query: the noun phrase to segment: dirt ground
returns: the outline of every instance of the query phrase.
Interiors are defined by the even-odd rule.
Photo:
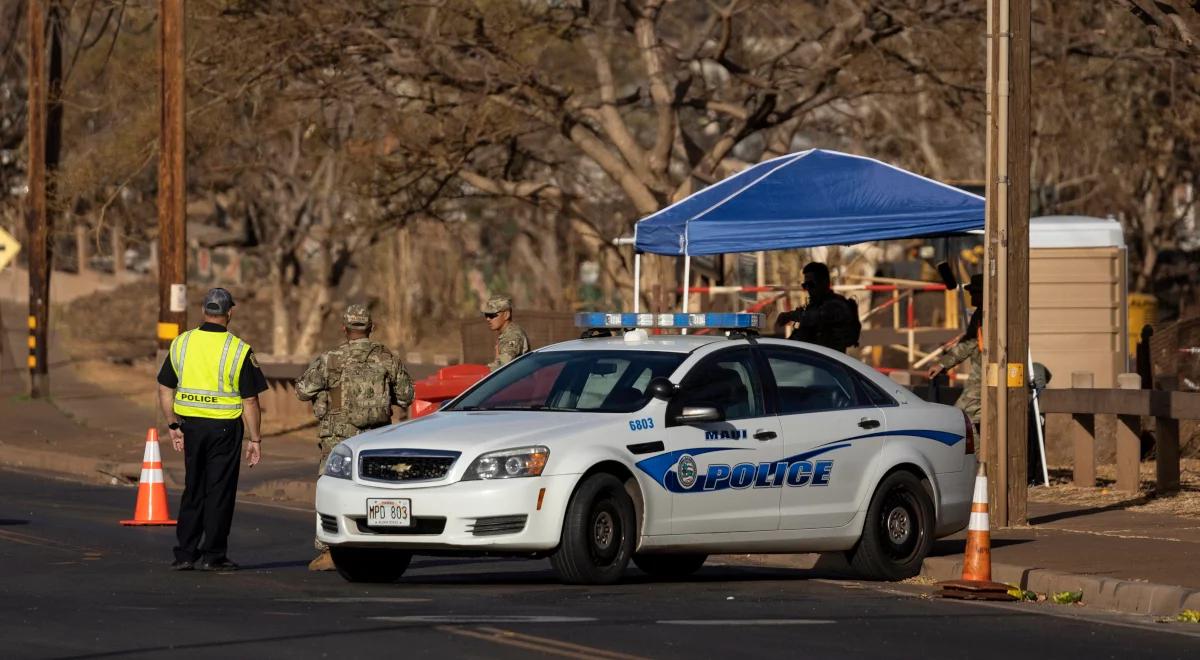
[[[1076,505],[1091,508],[1118,507],[1137,512],[1168,514],[1200,519],[1200,459],[1186,458],[1181,460],[1180,473],[1181,488],[1179,493],[1159,498],[1155,492],[1155,461],[1147,461],[1140,464],[1140,491],[1136,495],[1112,489],[1116,477],[1114,465],[1097,465],[1097,480],[1101,487],[1093,488],[1077,487],[1071,483],[1072,473],[1071,467],[1052,466],[1050,470],[1051,483],[1049,487],[1031,487],[1028,492],[1031,501]]]

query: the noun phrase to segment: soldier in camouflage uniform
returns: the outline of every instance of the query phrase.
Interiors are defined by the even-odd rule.
[[[343,325],[347,342],[318,356],[295,383],[299,400],[313,402],[313,411],[318,420],[320,457],[318,475],[323,472],[325,462],[333,448],[342,441],[366,430],[390,424],[392,405],[406,409],[414,397],[413,384],[400,359],[383,344],[369,340],[372,327],[369,312],[364,305],[354,304],[348,306],[343,317]],[[319,542],[314,543],[321,553],[310,565],[310,570],[333,570],[327,547]]]
[[[969,377],[955,405],[967,413],[978,428],[980,422],[981,406],[981,385],[983,373],[982,353],[980,341],[982,320],[982,275],[973,275],[966,289],[970,297],[970,303],[974,309],[965,334],[938,358],[938,364],[930,369],[928,376],[932,379],[943,371],[970,359]]]
[[[522,328],[512,321],[512,302],[510,298],[498,295],[490,297],[481,310],[486,319],[490,329],[497,334],[496,359],[487,365],[491,370],[495,370],[530,351],[530,346],[528,338]]]

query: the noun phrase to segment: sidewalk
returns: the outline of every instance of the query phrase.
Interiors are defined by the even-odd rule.
[[[1200,518],[1129,512],[1113,507],[1088,508],[1029,502],[1029,527],[991,530],[992,579],[1044,594],[1066,591],[1082,591],[1084,605],[1131,613],[1171,616],[1184,609],[1200,609]],[[961,579],[965,532],[936,542],[922,569],[922,580],[928,582]],[[728,559],[758,565],[805,569],[818,568],[837,574],[849,574],[849,567],[838,556],[802,555],[734,555]]]
[[[1030,527],[992,531],[993,579],[1038,592],[1082,591],[1084,605],[1143,614],[1172,615],[1183,609],[1200,609],[1200,518],[1127,511],[1119,506],[1069,505],[1029,502]],[[0,466],[54,473],[93,483],[137,483],[147,427],[155,426],[152,373],[130,378],[134,392],[109,392],[76,376],[76,365],[57,364],[51,374],[53,402],[29,400],[13,390],[13,379],[0,385]],[[241,471],[240,494],[286,501],[298,506],[311,506],[315,489],[315,465],[318,454],[311,431],[266,438],[262,465]],[[923,568],[923,576],[934,581],[960,578],[964,534],[938,541]],[[713,560],[795,568],[819,567],[837,572],[846,568],[840,558],[803,555],[726,555]],[[182,456],[163,444],[164,471],[168,489],[180,490],[183,480]]]

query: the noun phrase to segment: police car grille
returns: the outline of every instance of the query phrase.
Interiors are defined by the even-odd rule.
[[[367,480],[394,482],[421,481],[432,480],[444,478],[455,461],[455,457],[407,456],[363,456],[360,477]]]
[[[519,533],[524,529],[527,519],[527,514],[515,515],[483,517],[475,519],[475,523],[468,526],[468,530],[475,536],[487,536]]]
[[[336,516],[324,514],[318,514],[322,528],[326,533],[334,534],[338,533],[338,524]]]
[[[405,535],[438,535],[443,533],[446,523],[446,517],[414,517],[410,526],[406,527],[372,527],[368,525],[366,519],[356,517],[352,518],[360,534]]]

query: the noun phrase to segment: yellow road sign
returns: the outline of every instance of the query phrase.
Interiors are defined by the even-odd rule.
[[[0,271],[2,271],[8,264],[14,260],[20,251],[21,247],[14,237],[2,228],[0,228]]]

